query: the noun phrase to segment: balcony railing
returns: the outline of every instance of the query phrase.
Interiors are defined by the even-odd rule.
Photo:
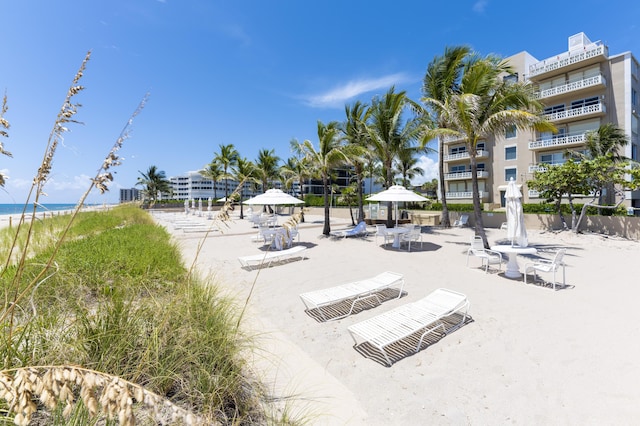
[[[576,52],[566,52],[553,58],[550,58],[532,65],[529,68],[529,78],[534,77],[538,75],[581,62],[600,56],[606,55],[607,51],[606,46],[602,44],[593,44],[582,51]]]
[[[445,174],[445,180],[456,180],[471,179],[472,175],[472,171],[468,171],[466,172],[459,172],[449,173]],[[484,178],[488,178],[489,176],[489,172],[487,171],[478,171],[477,174],[477,178],[479,179]]]
[[[586,133],[578,133],[580,134],[568,135],[561,137],[553,137],[530,142],[529,142],[528,146],[529,150],[545,149],[555,147],[575,145],[579,145],[584,143],[586,139]]]
[[[605,77],[601,75],[597,75],[592,77],[554,87],[533,93],[536,99],[543,99],[579,90],[590,87],[601,85],[606,85],[606,81]]]
[[[535,190],[528,190],[528,194],[529,198],[538,198],[539,196],[539,192]]]
[[[469,191],[470,192],[447,192],[446,195],[447,199],[472,199],[473,195],[473,193]],[[488,192],[484,191],[479,191],[480,200],[481,199],[487,199],[489,194]]]
[[[528,171],[529,173],[542,172],[546,171],[547,169],[545,166],[541,165],[529,165],[528,167]]]
[[[446,155],[444,155],[444,161],[455,161],[460,160],[469,159],[469,153],[467,152],[463,152],[459,153]],[[476,154],[476,158],[486,158],[489,156],[489,152],[484,150],[478,150]]]
[[[543,117],[550,121],[557,121],[571,119],[583,116],[606,112],[606,108],[604,103],[598,102],[597,104],[589,105],[587,106],[560,111],[550,114],[545,114]]]

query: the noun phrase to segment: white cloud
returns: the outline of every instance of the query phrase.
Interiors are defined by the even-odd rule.
[[[418,167],[422,168],[424,172],[422,176],[417,176],[410,182],[414,186],[418,186],[426,182],[429,182],[433,180],[438,178],[439,171],[438,166],[438,162],[427,156],[421,156],[417,165]]]
[[[488,1],[486,0],[479,0],[475,2],[473,6],[473,10],[478,13],[484,13],[485,10],[487,6]]]
[[[405,73],[397,73],[373,79],[364,79],[351,81],[332,89],[327,92],[309,96],[305,101],[310,107],[344,107],[346,102],[363,94],[369,92],[383,88],[387,91],[391,86],[406,82],[411,80]]]

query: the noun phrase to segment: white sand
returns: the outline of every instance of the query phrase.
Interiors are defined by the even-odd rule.
[[[308,246],[307,258],[254,271],[243,270],[236,257],[258,253],[260,245],[249,241],[255,231],[247,220],[235,219],[223,233],[215,231],[203,242],[201,233],[185,233],[172,227],[173,214],[155,215],[174,235],[189,267],[194,260],[199,242],[203,244],[196,263],[201,276],[210,276],[242,305],[254,285],[244,326],[258,333],[254,367],[276,397],[292,397],[281,404],[294,416],[306,416],[313,425],[514,424],[636,424],[640,416],[640,326],[635,317],[639,292],[636,263],[640,258],[640,243],[594,235],[529,231],[529,244],[538,248],[540,257],[550,258],[557,248],[567,248],[567,288],[557,291],[479,270],[479,260],[471,259],[473,267],[465,267],[466,252],[473,229],[423,228],[423,248],[413,246],[411,252],[383,248],[374,238],[333,240],[322,236],[322,217],[307,215],[306,222],[300,225],[301,243]],[[468,295],[472,321],[415,354],[395,359],[391,368],[355,350],[347,326],[424,296],[440,286]],[[306,313],[298,294],[368,277],[387,270],[404,273],[406,295],[337,321],[319,322]],[[504,239],[505,231],[487,230],[492,245]],[[347,220],[333,219],[332,230],[348,226]]]

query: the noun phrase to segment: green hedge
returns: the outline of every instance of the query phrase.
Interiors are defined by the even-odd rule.
[[[544,214],[556,214],[557,210],[555,204],[551,203],[538,203],[534,204],[523,204],[523,213]],[[625,206],[620,206],[616,209],[602,209],[600,214],[596,207],[588,207],[586,213],[588,215],[617,216],[624,216],[627,214]],[[563,214],[571,214],[571,209],[569,205],[563,203],[560,207]],[[576,212],[580,213],[584,204],[580,203],[574,203],[574,205]]]

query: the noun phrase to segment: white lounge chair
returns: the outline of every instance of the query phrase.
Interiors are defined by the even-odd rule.
[[[459,219],[455,220],[453,226],[456,227],[463,227],[468,225],[469,214],[462,214]]]
[[[390,288],[398,288],[398,298],[401,297],[404,284],[404,280],[403,275],[395,272],[386,271],[373,277],[332,287],[300,294],[300,297],[305,306],[307,311],[316,310],[325,321],[327,320],[322,308],[342,302],[352,300],[349,311],[345,314],[330,318],[335,319],[343,318],[351,314],[356,304],[360,301],[370,298],[376,298],[381,304],[380,292]]]
[[[464,323],[470,304],[465,295],[443,288],[439,288],[424,298],[412,303],[408,303],[399,307],[348,327],[350,333],[354,341],[354,348],[366,342],[381,351],[388,365],[393,365],[385,349],[388,346],[416,333],[421,333],[416,352],[418,352],[426,335],[438,329],[442,329],[445,334],[458,327]],[[463,319],[457,324],[447,329],[442,320],[458,312],[463,312]]]
[[[472,256],[480,258],[482,261],[482,267],[484,267],[486,272],[488,273],[489,266],[492,264],[498,264],[498,270],[500,272],[503,260],[501,253],[493,250],[485,249],[481,236],[474,236],[471,241],[471,245],[467,252],[467,256],[466,265],[469,266],[469,257]]]
[[[566,286],[565,264],[563,258],[566,253],[566,249],[559,249],[556,253],[553,259],[540,259],[534,262],[525,263],[524,267],[525,271],[524,279],[525,285],[527,282],[527,274],[532,271],[534,275],[534,284],[536,280],[538,272],[553,273],[553,280],[552,287],[554,291],[556,287],[556,272],[561,266],[563,271],[563,286]]]
[[[268,267],[274,262],[278,262],[286,259],[295,257],[296,255],[304,259],[307,257],[303,254],[307,247],[303,246],[294,246],[285,250],[273,251],[266,251],[266,252],[253,255],[238,257],[238,259],[242,266],[248,268],[268,266]]]
[[[341,230],[331,231],[330,235],[337,238],[356,237],[364,237],[368,234],[367,230],[367,226],[365,222],[361,221],[354,227],[350,229],[345,230]]]

